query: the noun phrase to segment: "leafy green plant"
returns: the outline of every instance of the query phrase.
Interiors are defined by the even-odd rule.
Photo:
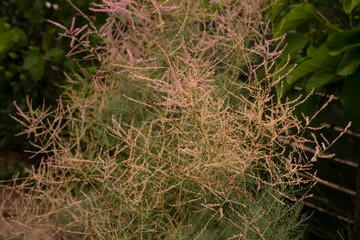
[[[287,71],[273,83],[272,77],[284,69],[273,72],[283,38],[268,39],[269,26],[261,16],[266,6],[260,1],[154,1],[123,1],[107,0],[94,5],[91,11],[109,14],[106,23],[98,29],[78,8],[79,14],[89,21],[86,25],[75,28],[52,22],[64,31],[62,36],[72,39],[73,47],[72,52],[77,52],[82,59],[94,64],[90,67],[84,67],[71,76],[67,75],[67,82],[56,110],[44,107],[35,109],[28,99],[28,112],[18,109],[17,121],[26,127],[24,132],[39,150],[34,154],[46,154],[38,169],[28,169],[30,176],[12,189],[22,196],[18,201],[12,201],[9,208],[2,209],[2,220],[19,222],[28,227],[44,226],[51,231],[47,236],[67,238],[77,235],[87,239],[301,239],[305,216],[300,215],[301,205],[294,193],[304,187],[311,187],[312,181],[304,179],[298,174],[308,172],[316,159],[331,143],[305,139],[303,135],[312,119],[305,117],[305,125],[293,114],[296,107],[304,102],[298,99],[283,101],[272,92],[275,85],[288,75]],[[297,146],[305,141],[316,144],[316,152],[310,159]],[[95,35],[99,41],[96,47],[91,47],[91,40]],[[27,229],[13,233],[20,237]],[[261,69],[264,75],[262,79],[257,78]]]
[[[25,138],[13,138],[15,134],[23,129],[18,126],[13,127],[13,122],[8,114],[15,114],[16,108],[12,103],[15,99],[20,107],[26,107],[25,95],[30,95],[35,105],[41,105],[44,98],[46,98],[48,104],[56,104],[56,100],[61,90],[56,86],[63,83],[63,71],[70,73],[76,66],[75,60],[65,54],[70,50],[69,41],[56,40],[59,29],[55,26],[47,22],[47,19],[60,22],[65,25],[70,25],[73,17],[76,12],[68,3],[68,1],[24,0],[0,1],[0,76],[1,80],[0,85],[0,147],[9,149],[28,148],[27,142]],[[86,0],[76,1],[77,6],[83,9],[89,7],[90,3],[95,1]],[[98,14],[96,24],[102,23],[101,14]]]
[[[336,93],[340,95],[340,100],[344,108],[345,114],[349,120],[360,121],[360,113],[358,110],[360,106],[360,95],[358,90],[360,73],[358,69],[360,64],[359,60],[360,32],[359,25],[360,2],[355,0],[347,0],[342,2],[317,0],[312,2],[293,0],[272,0],[271,16],[273,24],[273,33],[275,37],[287,34],[284,44],[284,51],[278,62],[278,69],[286,64],[290,67],[294,67],[294,71],[283,80],[284,89],[282,91],[282,95],[291,88],[295,86],[304,88],[303,93],[308,94],[312,89],[321,90],[325,90],[329,93]],[[316,111],[317,105],[312,104]],[[288,55],[291,61],[288,64]]]
[[[355,0],[335,1],[329,1],[317,0],[313,1],[273,0],[272,7],[269,12],[272,20],[274,37],[286,34],[281,56],[277,63],[277,69],[287,64],[288,68],[294,69],[277,88],[278,93],[288,96],[294,94],[293,88],[303,89],[295,94],[306,96],[313,90],[330,95],[334,94],[338,96],[342,106],[336,109],[337,114],[344,115],[347,120],[360,122],[360,94],[358,90],[360,86],[359,55],[360,33],[359,29],[360,25],[359,16],[360,10],[359,1]],[[310,116],[318,110],[319,98],[308,99],[303,107],[308,111],[299,108],[298,111]],[[353,239],[359,238],[358,234],[359,223],[356,219],[359,211],[355,210]],[[327,235],[330,229],[336,229],[330,226],[326,232],[319,228],[322,235]],[[349,227],[338,226],[344,229],[350,237]],[[324,204],[321,209],[330,207]],[[332,232],[332,238],[339,238],[333,236],[337,233]],[[355,204],[355,209],[359,208],[358,204]],[[329,235],[324,239],[330,239]],[[353,176],[358,179],[360,176]],[[281,90],[279,86],[284,86]]]

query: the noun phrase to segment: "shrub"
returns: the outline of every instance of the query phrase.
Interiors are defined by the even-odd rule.
[[[313,89],[331,94],[335,94],[339,95],[345,116],[348,120],[360,122],[360,112],[358,111],[360,102],[360,95],[357,90],[359,87],[359,60],[360,50],[359,46],[360,40],[359,36],[360,32],[359,28],[360,24],[359,18],[360,8],[360,2],[351,0],[341,1],[311,1],[311,2],[295,0],[272,0],[272,7],[270,11],[271,18],[273,22],[274,36],[288,35],[283,43],[286,48],[278,61],[278,66],[281,67],[285,65],[296,68],[291,72],[283,82],[285,90],[289,90],[294,86],[302,88],[303,94],[308,94]],[[310,114],[317,111],[319,99],[315,99],[307,104]],[[287,59],[291,55],[290,64]]]
[[[30,176],[12,189],[22,196],[8,208],[3,210],[3,217],[8,221],[20,222],[27,227],[44,226],[49,230],[48,236],[68,238],[77,234],[86,239],[301,239],[303,217],[300,213],[301,203],[295,199],[295,191],[312,185],[298,174],[309,170],[318,155],[327,145],[313,138],[318,152],[310,158],[295,146],[309,141],[302,137],[311,119],[307,118],[305,126],[292,114],[299,101],[281,101],[272,89],[286,74],[271,82],[274,64],[280,53],[278,48],[284,38],[268,39],[269,28],[261,14],[266,7],[263,1],[151,1],[147,2],[104,0],[102,4],[94,4],[92,12],[106,12],[109,16],[105,25],[98,30],[87,16],[82,14],[90,23],[85,26],[72,26],[68,29],[58,23],[53,23],[66,31],[61,35],[72,39],[73,53],[94,64],[91,69],[84,69],[73,77],[68,77],[56,111],[45,107],[34,109],[28,100],[29,110],[26,114],[19,109],[19,122],[26,126],[25,134],[32,137],[32,144],[40,149],[33,154],[46,154],[38,169],[29,169]],[[90,41],[95,35],[100,39],[96,48],[91,48]],[[258,80],[257,71],[262,69],[265,77]],[[296,203],[289,204],[289,198]]]

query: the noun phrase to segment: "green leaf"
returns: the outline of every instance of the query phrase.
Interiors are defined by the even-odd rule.
[[[18,53],[17,55],[16,53],[11,51],[11,52],[8,53],[9,57],[13,59],[18,59],[19,55],[18,57]]]
[[[294,58],[301,49],[306,45],[307,41],[303,34],[297,33],[288,33],[285,40],[285,44],[287,44],[286,48],[285,48],[280,56],[280,59],[284,60],[285,58],[286,60],[289,54],[291,58]]]
[[[320,61],[316,58],[312,58],[303,62],[297,66],[294,70],[287,78],[287,82],[291,85],[292,85],[298,80],[308,74],[321,69],[324,67],[324,63]]]
[[[11,29],[12,39],[12,41],[16,43],[16,46],[21,47],[27,46],[28,42],[28,39],[25,32],[19,28],[15,27]]]
[[[7,32],[9,29],[10,31],[11,25],[6,22],[5,23],[5,19],[0,19],[0,33],[5,32]]]
[[[23,67],[25,70],[29,70],[31,76],[34,81],[36,81],[40,80],[44,72],[45,67],[45,63],[42,55],[39,51],[31,50],[27,53],[27,54],[25,58]]]
[[[45,32],[43,36],[42,37],[42,41],[41,46],[44,51],[48,50],[52,45],[54,39],[55,33],[56,31],[54,27],[48,27]]]
[[[333,35],[328,39],[327,44],[330,54],[334,56],[339,54],[343,52],[344,51],[360,46],[360,29],[356,29],[352,30],[347,30],[340,32],[338,32]]]
[[[29,46],[29,50],[34,51],[40,51],[40,48],[37,46]]]
[[[315,47],[311,45],[311,46],[308,47],[306,52],[308,57],[314,57],[315,53],[316,55],[317,49],[316,47],[315,49]]]
[[[310,73],[312,73],[316,71],[323,71],[327,69],[329,69],[329,71],[334,71],[334,73],[337,66],[337,65],[340,60],[339,56],[334,57],[330,55],[328,50],[326,44],[322,44],[316,51],[312,51],[311,55],[312,57],[300,63],[299,64],[294,70],[291,74],[289,74],[287,78],[287,82],[291,85],[292,85],[301,78]]]
[[[345,116],[350,120],[356,121],[360,123],[360,90],[359,92],[360,86],[360,69],[353,74],[347,77],[345,81],[345,83],[340,95],[340,100],[342,104],[344,107]]]
[[[11,71],[5,71],[4,74],[7,78],[12,78],[14,75],[15,74]]]
[[[12,35],[10,31],[8,31],[0,33],[0,62],[5,58],[8,52],[12,46],[12,40],[11,42]]]
[[[343,8],[345,12],[345,13],[350,14],[355,7],[360,4],[360,0],[344,0],[343,7]]]
[[[59,48],[53,48],[48,52],[48,56],[54,59],[55,61],[60,62],[64,60],[65,56],[65,51],[63,49]]]
[[[306,93],[309,94],[313,88],[317,89],[331,82],[341,79],[342,78],[332,72],[328,72],[326,71],[324,72],[318,72],[316,73],[310,78],[305,87]]]
[[[274,20],[284,8],[289,1],[290,0],[272,0],[272,14],[273,12],[272,20]]]
[[[312,4],[306,3],[308,4],[302,4],[294,5],[294,7],[281,19],[279,23],[277,23],[274,29],[274,37],[278,37],[291,30],[298,26],[315,18],[316,16],[316,9]]]
[[[349,51],[345,54],[343,59],[340,64],[337,70],[338,74],[342,76],[347,76],[353,74],[357,69],[360,63],[360,47],[358,47],[354,49]]]

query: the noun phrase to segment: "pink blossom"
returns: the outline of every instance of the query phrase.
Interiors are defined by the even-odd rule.
[[[67,31],[67,28],[59,23],[49,20],[46,20],[49,22],[55,25],[56,26],[61,28]]]
[[[14,100],[13,103],[18,111],[18,112],[26,121],[30,123],[30,118],[26,116],[24,112],[20,109],[16,102],[16,100]]]
[[[70,32],[74,29],[75,23],[75,17],[73,17],[72,22],[72,24],[70,28]]]
[[[126,50],[129,56],[131,62],[135,61],[134,60],[133,56],[131,52],[127,47]]]
[[[85,25],[79,29],[80,28],[75,29],[73,33],[76,37],[78,35],[89,25],[87,24]]]
[[[182,7],[180,6],[164,6],[162,7],[161,7],[163,11],[169,11],[179,9]]]
[[[72,39],[70,43],[70,47],[73,47],[75,42],[76,38],[72,38]]]
[[[117,12],[113,9],[100,9],[90,8],[88,9],[94,12],[101,12],[110,13],[114,13]]]
[[[151,58],[146,60],[142,58],[140,58],[136,59],[136,63],[139,64],[137,63],[147,62],[154,61],[158,58],[155,57],[153,58]]]

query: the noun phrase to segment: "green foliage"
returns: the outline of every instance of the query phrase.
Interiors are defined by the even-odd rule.
[[[298,53],[299,49],[300,50],[306,45],[307,41],[305,37],[301,34],[297,33],[288,33],[286,37],[286,44],[287,44],[282,53],[280,57],[281,60],[285,60],[290,56],[291,58],[295,58]]]
[[[25,100],[26,94],[33,100],[34,104],[41,104],[45,97],[48,104],[54,104],[60,90],[57,86],[63,82],[63,71],[71,72],[76,64],[72,63],[71,57],[66,57],[64,53],[70,51],[69,40],[63,39],[57,40],[59,31],[57,27],[47,21],[47,19],[60,23],[66,26],[70,26],[72,19],[77,13],[75,9],[69,5],[67,0],[56,1],[40,0],[11,0],[7,1],[0,1],[0,104],[0,148],[29,148],[24,138],[14,138],[14,135],[22,129],[19,125],[14,127],[13,121],[9,116],[9,114],[15,115],[15,108],[12,103],[15,99],[21,108],[26,105]],[[82,11],[88,12],[87,8],[92,4],[100,1],[83,0],[74,2]],[[97,14],[98,19],[95,24],[102,22],[101,18],[102,14]],[[76,24],[82,24],[81,20]]]
[[[296,66],[286,79],[282,79],[283,89],[277,88],[278,94],[289,96],[293,99],[298,97],[300,93],[306,96],[313,90],[327,94],[334,94],[339,96],[343,111],[338,111],[349,120],[360,122],[360,73],[359,69],[360,63],[360,1],[356,0],[333,1],[321,0],[306,1],[298,0],[272,0],[273,5],[270,11],[270,16],[273,21],[273,36],[279,36],[286,33],[282,57],[276,64],[283,66],[289,58],[290,66]],[[299,105],[296,111],[311,117],[318,108],[318,101],[309,98],[303,105]],[[322,220],[314,218],[309,222],[327,239],[339,239],[335,232],[329,230],[337,228],[326,226],[319,227],[316,221]],[[304,89],[298,92],[290,91],[294,87]],[[318,206],[325,209],[330,206]],[[303,10],[308,8],[308,14]]]
[[[356,100],[360,98],[360,91],[354,90],[358,87],[357,83],[360,76],[357,70],[360,65],[360,23],[359,19],[360,9],[358,0],[345,0],[342,5],[335,1],[309,1],[309,4],[299,0],[272,0],[271,17],[273,20],[273,33],[275,37],[287,34],[284,44],[287,46],[284,51],[281,58],[278,62],[278,66],[283,66],[287,60],[287,56],[290,56],[290,64],[297,65],[295,68],[283,82],[284,90],[281,94],[285,94],[285,92],[294,86],[303,87],[308,94],[312,89],[319,90],[326,90],[330,83],[337,83],[335,91],[343,97],[342,103],[347,117],[351,120],[360,122],[357,104],[346,100],[349,99]],[[352,94],[346,97],[345,94]],[[346,87],[343,88],[344,81]],[[318,106],[313,106],[315,110]]]
[[[243,231],[247,228],[240,229],[228,223],[233,221],[240,225],[244,225],[245,220],[231,209],[230,199],[221,208],[223,214],[217,213],[218,217],[211,218],[210,212],[206,214],[200,214],[196,216],[191,216],[190,221],[192,228],[186,227],[180,228],[175,239],[184,240],[198,239],[205,240],[230,239],[235,236],[244,236],[244,238],[253,240],[261,238],[264,239],[283,239],[300,240],[303,236],[303,230],[302,225],[306,218],[304,216],[299,218],[300,213],[302,206],[298,203],[293,206],[287,202],[285,204],[272,200],[274,194],[277,198],[285,200],[270,188],[266,187],[267,188],[257,192],[252,191],[251,199],[244,195],[241,196],[241,201],[246,207],[250,211],[254,212],[254,219],[252,223],[255,227],[251,230]],[[208,229],[203,230],[201,229],[196,229],[196,225],[201,225],[202,222],[210,218]],[[238,206],[238,212],[248,211]],[[268,214],[267,217],[261,217],[265,210]],[[184,225],[189,223],[185,222]],[[254,202],[255,198],[257,202]],[[287,227],[292,226],[292,228]],[[253,230],[258,229],[258,231]]]
[[[2,32],[0,32],[0,60],[3,60],[6,56],[7,53],[10,49],[12,45],[12,35],[10,31],[6,30]]]
[[[19,28],[15,27],[14,26],[11,30],[12,37],[12,41],[14,42],[17,47],[24,47],[28,44],[28,40],[26,35],[24,31]]]
[[[345,12],[345,13],[350,14],[351,14],[351,13],[356,6],[360,4],[360,0],[344,0],[343,7],[343,8]]]
[[[126,11],[118,7],[118,1],[107,1],[93,11],[109,12],[108,21],[98,30],[90,22],[80,46],[80,52],[77,56],[88,64],[80,67],[70,76],[55,110],[51,111],[45,107],[34,110],[32,102],[28,102],[28,113],[18,110],[19,120],[27,128],[21,133],[33,136],[38,148],[38,153],[47,153],[36,169],[28,169],[29,176],[13,188],[22,198],[11,203],[9,209],[13,221],[18,221],[29,227],[37,224],[47,228],[51,236],[59,234],[61,239],[71,239],[77,232],[84,239],[265,239],[301,239],[304,218],[300,213],[301,203],[292,197],[299,187],[312,185],[297,173],[309,171],[317,153],[311,158],[295,146],[305,141],[303,134],[309,123],[302,126],[294,109],[300,104],[299,99],[281,101],[272,91],[277,82],[271,82],[272,69],[280,55],[280,41],[267,38],[269,26],[263,25],[259,1],[252,1],[251,6],[238,1],[228,2],[168,0],[160,9],[160,0],[144,6],[134,3]],[[41,61],[41,48],[32,47],[25,58],[23,67],[32,70],[32,62]],[[45,55],[62,59],[64,53],[56,48]],[[322,150],[331,142],[306,140]],[[99,44],[89,50],[88,41],[94,35]],[[73,32],[59,25],[66,32],[61,35],[73,40]],[[262,69],[263,79],[254,80],[258,69]],[[307,101],[311,105],[318,99],[311,96]],[[298,48],[303,47],[303,43],[292,43]],[[10,220],[5,216],[0,215],[0,220]],[[317,57],[317,50],[308,54]],[[309,114],[315,114],[311,109],[305,109]],[[278,75],[286,78],[287,72]],[[71,58],[66,64],[73,65]],[[290,51],[295,57],[296,51]]]
[[[334,56],[344,52],[352,49],[360,45],[359,41],[360,35],[360,29],[355,29],[351,30],[346,30],[339,32],[334,33],[334,34],[329,36],[328,40],[326,42],[327,45],[329,50],[329,53]]]
[[[25,56],[24,60],[23,69],[28,70],[32,78],[35,82],[39,80],[40,80],[43,75],[45,67],[43,56],[38,49],[31,49],[33,50],[29,50]]]
[[[49,50],[47,56],[48,56],[52,58],[56,61],[58,62],[62,62],[65,58],[65,51],[61,48],[53,48]]]
[[[354,73],[358,68],[360,64],[360,57],[359,59],[360,53],[360,47],[357,47],[357,48],[350,50],[352,51],[347,51],[344,56],[337,69],[337,71],[338,75],[343,76],[348,76]]]
[[[298,5],[292,5],[292,6],[288,13],[283,16],[282,15],[281,21],[277,24],[275,25],[274,30],[274,36],[276,37],[280,36],[296,27],[313,19],[316,17],[316,9],[313,5],[309,4],[300,4]]]
[[[287,83],[291,86],[305,76],[309,74],[321,71],[331,71],[336,67],[336,63],[340,60],[337,56],[334,57],[329,54],[326,44],[322,44],[318,49],[313,48],[313,50],[308,52],[308,56],[299,60],[298,62],[298,66],[291,72],[287,78]]]

